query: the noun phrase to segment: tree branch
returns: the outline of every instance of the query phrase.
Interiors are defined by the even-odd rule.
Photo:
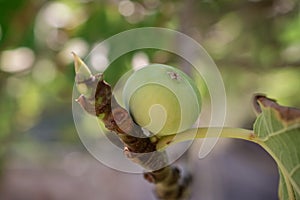
[[[168,165],[168,159],[165,151],[157,151],[156,146],[156,142],[152,142],[149,137],[145,137],[142,129],[137,125],[134,122],[127,111],[118,104],[112,94],[110,85],[103,80],[102,74],[91,77],[79,83],[82,84],[86,81],[90,86],[97,84],[94,97],[87,97],[82,95],[76,100],[87,112],[96,116],[102,120],[108,130],[112,131],[117,134],[123,143],[125,155],[132,161],[143,167],[147,172],[144,173],[144,178],[155,185],[155,193],[158,199],[163,200],[178,200],[187,199],[190,193],[188,189],[191,182],[191,176],[189,175],[185,176],[181,175],[180,170],[176,167]]]

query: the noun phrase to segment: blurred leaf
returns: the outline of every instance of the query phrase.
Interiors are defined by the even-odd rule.
[[[283,29],[279,35],[280,38],[284,44],[290,44],[300,42],[300,17],[299,13],[294,16],[294,17],[289,19],[289,21],[286,21],[285,25],[284,25]]]
[[[2,0],[0,2],[0,10],[1,14],[0,23],[3,29],[3,37],[5,40],[7,30],[11,23],[10,24],[12,17],[13,19],[14,14],[18,12],[18,10],[27,2],[24,0],[14,1],[10,1]]]

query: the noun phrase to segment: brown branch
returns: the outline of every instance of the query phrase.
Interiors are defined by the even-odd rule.
[[[189,191],[188,189],[191,182],[191,176],[182,176],[178,168],[173,166],[169,166],[167,156],[165,151],[156,151],[156,143],[152,142],[149,137],[145,137],[142,129],[137,125],[134,122],[127,111],[118,104],[112,94],[110,85],[104,81],[102,75],[97,75],[88,80],[89,81],[93,80],[98,82],[97,83],[94,99],[88,99],[81,95],[77,100],[77,101],[88,113],[93,114],[102,120],[108,130],[115,132],[123,142],[125,155],[132,161],[138,164],[147,170],[144,174],[144,178],[155,185],[155,193],[158,199],[165,200],[178,200],[187,199],[189,196]]]

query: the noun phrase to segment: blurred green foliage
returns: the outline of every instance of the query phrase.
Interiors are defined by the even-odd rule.
[[[228,115],[234,120],[242,115],[241,119],[252,120],[252,115],[247,112],[235,112],[245,107],[253,92],[264,92],[286,104],[300,107],[300,25],[299,2],[295,0],[269,0],[253,1],[203,0],[199,1],[193,0],[178,1],[164,0],[139,0],[135,1],[121,0],[58,0],[54,1],[40,0],[26,0],[12,1],[0,0],[0,105],[1,114],[0,119],[0,154],[4,154],[11,142],[18,140],[36,140],[46,142],[59,141],[77,145],[79,141],[72,121],[71,102],[74,74],[71,51],[75,52],[83,59],[97,43],[119,32],[134,28],[151,26],[164,27],[180,31],[190,36],[202,44],[215,61],[223,76],[229,101],[229,108],[235,108]],[[130,69],[135,58],[144,61],[165,63],[180,66],[182,60],[175,55],[158,50],[135,51],[128,53],[112,63],[106,73],[106,77],[109,82],[114,84],[120,75]],[[109,56],[109,49],[105,55],[96,61],[99,65],[101,72],[101,63],[106,63]],[[209,97],[208,93],[202,95]]]

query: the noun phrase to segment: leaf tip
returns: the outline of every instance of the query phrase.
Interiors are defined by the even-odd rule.
[[[255,94],[253,100],[253,105],[255,110],[258,114],[262,113],[264,107],[265,108],[270,108],[274,110],[280,114],[280,116],[283,120],[288,122],[291,121],[298,119],[300,119],[300,109],[289,107],[283,106],[277,103],[276,100],[266,97],[266,95],[262,94]]]
[[[256,93],[258,94],[254,94],[253,99],[253,106],[256,113],[259,114],[262,112],[261,106],[263,101],[267,100],[268,101],[276,103],[276,100],[269,98],[264,94],[262,93]]]
[[[73,52],[70,53],[72,54],[74,58],[74,62],[76,75],[78,75],[86,77],[90,77],[92,75],[91,72],[87,66],[77,54]]]

